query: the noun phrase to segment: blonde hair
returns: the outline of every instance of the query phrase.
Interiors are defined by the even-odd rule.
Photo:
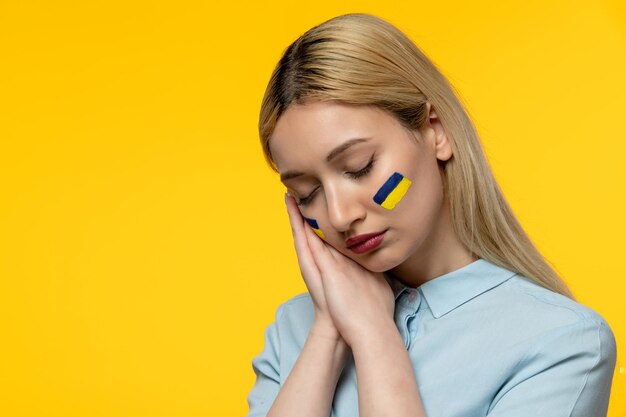
[[[265,157],[272,170],[278,172],[269,147],[270,137],[280,116],[292,103],[303,104],[310,100],[330,101],[358,105],[373,105],[391,114],[406,128],[412,130],[420,129],[429,116],[426,112],[426,102],[430,102],[445,129],[453,151],[453,157],[444,164],[444,192],[448,198],[454,230],[461,241],[473,254],[531,279],[537,284],[575,300],[569,288],[538,251],[519,223],[496,181],[484,153],[477,131],[451,85],[424,53],[402,32],[387,21],[369,14],[356,13],[338,16],[308,30],[287,48],[273,72],[263,98],[260,113],[259,132]]]

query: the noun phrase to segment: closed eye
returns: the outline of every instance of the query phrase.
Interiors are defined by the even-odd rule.
[[[371,171],[374,166],[375,160],[374,155],[372,155],[371,159],[365,167],[355,172],[346,172],[347,175],[354,179],[358,179],[366,175]],[[309,204],[314,196],[319,187],[317,187],[307,196],[303,198],[298,199],[297,204],[300,206],[304,206]]]
[[[351,177],[355,179],[357,179],[368,174],[370,172],[374,165],[375,160],[373,154],[370,160],[366,166],[358,171],[354,172],[347,172],[347,174]]]
[[[307,197],[301,198],[297,200],[297,204],[300,206],[303,206],[308,205],[315,193],[319,187],[318,187],[312,191]]]

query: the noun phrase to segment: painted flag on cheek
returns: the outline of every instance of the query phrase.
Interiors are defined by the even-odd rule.
[[[320,238],[324,239],[326,237],[325,236],[323,232],[319,227],[318,222],[314,219],[308,218],[303,216],[306,222],[311,226],[313,230]]]
[[[397,172],[394,172],[378,191],[373,198],[373,200],[387,210],[393,209],[405,195],[412,182],[401,174]]]

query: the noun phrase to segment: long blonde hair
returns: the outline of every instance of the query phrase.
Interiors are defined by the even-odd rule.
[[[373,105],[393,115],[406,129],[419,130],[428,117],[425,103],[430,101],[445,129],[453,151],[453,157],[444,164],[444,192],[448,198],[454,230],[461,241],[473,254],[531,279],[540,285],[575,300],[569,288],[538,251],[517,220],[496,181],[484,153],[477,131],[451,85],[424,53],[402,32],[387,21],[369,14],[355,13],[335,17],[310,29],[288,46],[273,72],[264,95],[260,112],[259,133],[265,157],[271,168],[278,173],[269,148],[270,137],[280,116],[292,103],[303,104],[309,100],[331,101],[357,105]]]

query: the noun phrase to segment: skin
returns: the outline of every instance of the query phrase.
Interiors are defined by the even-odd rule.
[[[312,102],[302,105],[292,105],[280,116],[270,141],[270,149],[281,174],[299,170],[303,175],[283,181],[288,190],[285,199],[300,269],[314,304],[315,321],[300,355],[273,404],[268,416],[328,416],[336,383],[348,352],[352,351],[357,372],[360,416],[425,416],[410,359],[393,318],[395,303],[392,290],[382,272],[386,271],[408,286],[415,287],[429,280],[462,267],[475,260],[454,233],[447,200],[443,190],[441,165],[452,157],[452,150],[445,131],[434,109],[427,103],[429,119],[419,131],[409,132],[390,114],[371,106],[352,106],[335,103]],[[386,210],[371,199],[393,171],[398,171],[413,182],[403,198],[393,210]],[[348,237],[387,230],[382,244],[375,249],[358,255],[345,245]],[[325,157],[334,148],[355,137],[370,139],[350,147],[330,162]],[[317,221],[326,238],[321,240],[303,219],[303,215]],[[349,176],[368,165],[373,154],[376,160],[368,174],[355,178]],[[302,198],[308,198],[308,204],[296,205]]]

